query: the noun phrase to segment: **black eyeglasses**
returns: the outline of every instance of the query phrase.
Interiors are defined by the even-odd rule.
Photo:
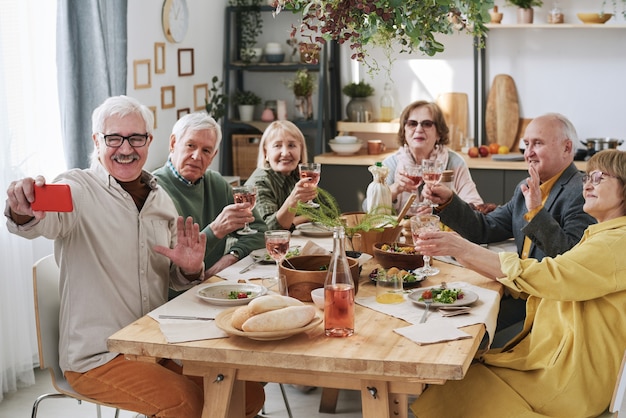
[[[122,146],[124,141],[128,141],[129,145],[134,148],[141,147],[146,145],[149,134],[133,134],[129,136],[124,136],[115,134],[107,135],[100,133],[103,137],[106,145],[113,148],[118,148]]]
[[[424,120],[420,122],[421,121],[411,120],[406,120],[405,123],[405,127],[411,129],[416,129],[418,125],[420,125],[425,129],[427,129],[433,127],[436,123],[431,120]]]
[[[582,178],[583,184],[585,184],[589,181],[595,186],[601,183],[605,176],[612,177],[616,177],[609,174],[602,172],[598,170],[595,170],[588,174],[585,174]]]

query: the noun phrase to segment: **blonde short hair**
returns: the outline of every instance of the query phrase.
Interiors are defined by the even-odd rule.
[[[299,128],[292,122],[285,120],[279,120],[271,123],[265,130],[260,141],[257,162],[257,168],[267,168],[266,163],[266,151],[265,146],[268,141],[278,136],[288,135],[294,138],[300,143],[301,147],[300,163],[304,163],[308,162],[308,157],[305,137]]]
[[[622,183],[622,199],[626,202],[626,152],[615,149],[611,149],[609,150],[604,150],[596,153],[587,161],[586,168],[587,173],[598,170],[615,177]]]

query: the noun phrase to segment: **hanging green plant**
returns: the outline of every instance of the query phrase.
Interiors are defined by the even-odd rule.
[[[419,51],[431,56],[444,50],[444,45],[435,39],[435,34],[450,34],[454,32],[465,32],[480,39],[487,31],[485,24],[490,21],[489,11],[493,8],[494,0],[454,0],[420,1],[390,0],[275,0],[273,4],[277,13],[284,9],[301,15],[301,26],[292,30],[292,36],[298,31],[313,42],[324,43],[333,40],[341,44],[347,43],[353,51],[352,59],[367,63],[365,47],[370,44],[382,46],[388,49],[393,45],[400,45],[400,52],[412,53]]]

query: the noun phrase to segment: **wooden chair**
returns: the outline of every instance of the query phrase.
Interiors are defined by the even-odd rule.
[[[60,273],[52,254],[37,261],[33,267],[33,279],[36,325],[38,343],[40,368],[50,370],[53,386],[59,392],[43,394],[34,401],[31,418],[36,418],[40,401],[49,398],[75,398],[80,404],[83,400],[97,405],[97,417],[101,418],[101,405],[115,409],[115,418],[119,417],[119,410],[114,406],[99,402],[75,392],[65,379],[59,364],[59,313],[60,309],[59,280]]]
[[[626,411],[626,374],[624,371],[626,363],[626,351],[625,351],[617,377],[612,399],[610,404],[608,410],[602,414],[597,418],[603,418],[618,417],[620,411]]]

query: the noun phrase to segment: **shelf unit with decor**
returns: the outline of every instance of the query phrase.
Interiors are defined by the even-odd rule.
[[[486,80],[487,66],[487,59],[486,55],[488,48],[487,39],[483,38],[484,48],[476,47],[479,43],[479,39],[474,39],[474,57],[473,55],[474,66],[473,70],[474,76],[474,111],[474,137],[479,145],[486,143],[485,113],[487,96],[487,91],[488,85]],[[582,31],[582,33],[591,33],[588,31],[622,30],[626,30],[626,24],[586,24],[582,23],[560,23],[556,24],[544,23],[518,24],[486,24],[492,38],[496,36],[496,32],[509,32],[517,30],[548,30],[561,31],[565,30],[578,31]]]
[[[336,58],[339,54],[338,46],[334,43],[329,43],[321,48],[318,64],[295,62],[269,63],[265,62],[245,63],[241,60],[239,35],[236,27],[237,15],[241,8],[235,6],[227,6],[225,10],[225,25],[223,67],[224,93],[230,96],[234,91],[250,89],[245,80],[255,73],[275,73],[279,74],[294,73],[302,68],[317,73],[317,101],[314,105],[315,120],[290,120],[300,128],[305,135],[309,155],[313,156],[325,152],[326,138],[332,138],[335,133],[334,128],[339,112],[339,105],[329,92],[339,90],[339,70]],[[223,144],[221,148],[221,173],[226,174],[234,174],[246,178],[248,174],[236,172],[246,165],[247,153],[252,152],[248,147],[245,153],[235,149],[235,135],[260,135],[270,123],[257,120],[246,123],[236,119],[235,106],[228,104],[222,122]],[[270,16],[275,9],[269,5],[260,6],[261,13],[265,16]],[[245,160],[234,161],[237,157]],[[276,84],[283,83],[277,79]]]

